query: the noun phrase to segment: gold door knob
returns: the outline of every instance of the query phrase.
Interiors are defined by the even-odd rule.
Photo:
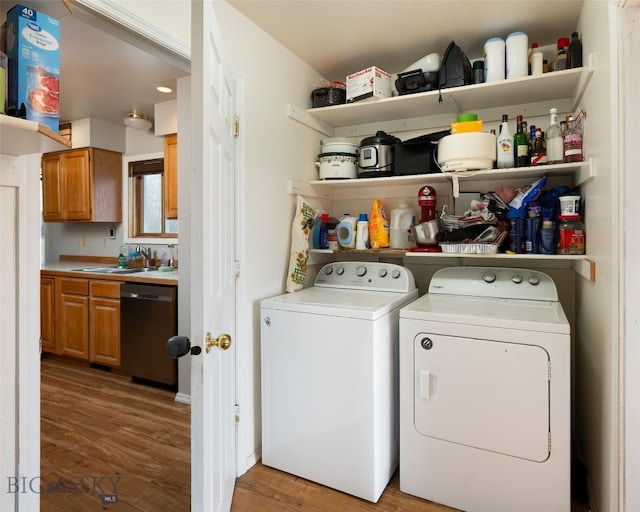
[[[210,332],[207,332],[205,341],[206,343],[206,354],[214,347],[218,348],[221,350],[226,350],[230,347],[232,342],[231,337],[227,334],[222,334],[217,338],[212,337]]]

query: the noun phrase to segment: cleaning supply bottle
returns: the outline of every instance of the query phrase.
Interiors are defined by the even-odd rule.
[[[322,214],[316,216],[315,222],[313,227],[312,236],[312,249],[320,249],[320,234],[322,223]]]
[[[360,213],[357,223],[356,238],[356,249],[363,250],[367,249],[369,246],[369,234],[368,217],[366,213]]]
[[[357,218],[346,213],[340,220],[336,228],[338,243],[341,248],[350,249],[356,249],[356,236]]]
[[[328,225],[329,213],[322,213],[320,219],[319,236],[318,241],[319,249],[329,249],[328,234]]]
[[[118,267],[119,267],[123,268],[127,266],[127,257],[126,255],[128,251],[127,252],[127,248],[123,243],[120,247],[120,251],[118,257],[118,264],[117,262]]]

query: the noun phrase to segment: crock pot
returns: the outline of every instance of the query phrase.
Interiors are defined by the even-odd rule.
[[[395,145],[401,141],[396,137],[388,134],[383,131],[378,131],[375,136],[364,138],[361,142],[358,152],[358,177],[375,177],[390,176],[394,174],[394,153]]]
[[[319,172],[319,179],[348,179],[357,178],[357,155],[349,153],[323,153],[318,155],[318,160],[315,164]]]

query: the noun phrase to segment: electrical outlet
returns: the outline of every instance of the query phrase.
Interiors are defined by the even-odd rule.
[[[85,247],[86,245],[86,235],[85,237],[84,235],[80,237],[79,242],[79,246],[81,247]]]
[[[109,228],[109,238],[113,240],[115,240],[116,236],[116,228],[112,226],[112,227]],[[106,248],[106,244],[105,242],[105,246]]]
[[[108,245],[106,236],[103,240],[103,243],[104,247],[107,247]]]

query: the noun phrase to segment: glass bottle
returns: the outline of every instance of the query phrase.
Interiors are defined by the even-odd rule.
[[[552,164],[563,163],[563,142],[562,129],[558,123],[557,108],[550,108],[550,124],[546,132],[546,147],[547,163]]]
[[[577,162],[581,162],[584,160],[583,155],[583,144],[582,133],[575,125],[574,117],[569,117],[569,118],[565,132],[563,136],[563,161],[566,163]]]
[[[569,61],[568,63],[570,68],[577,68],[582,67],[583,63],[582,54],[582,44],[578,32],[573,32],[571,38],[569,45]]]
[[[515,167],[527,167],[529,164],[529,150],[527,136],[523,128],[523,115],[517,115],[517,131],[513,138],[515,148]]]
[[[537,128],[533,145],[533,148],[530,161],[531,166],[543,165],[547,164],[547,156],[545,147],[544,142],[544,138],[542,134],[541,128]]]
[[[508,120],[508,114],[502,114],[502,122],[499,134],[497,140],[497,168],[512,168],[515,166],[514,151],[514,139],[509,129]]]

